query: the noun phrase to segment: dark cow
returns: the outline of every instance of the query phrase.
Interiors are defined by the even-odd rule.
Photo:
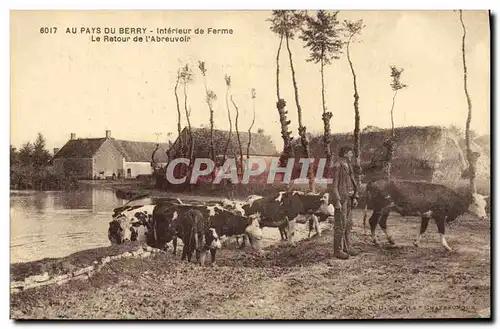
[[[155,207],[152,219],[153,235],[154,247],[165,250],[169,247],[166,245],[172,241],[173,247],[173,254],[176,255],[177,245],[177,238],[183,238],[179,235],[183,233],[179,231],[180,227],[177,220],[181,212],[180,209],[188,210],[187,206],[176,202],[172,203],[168,201],[163,201]]]
[[[233,210],[233,211],[218,207],[214,207],[215,214],[209,216],[212,227],[214,227],[221,238],[226,237],[228,238],[235,237],[240,249],[245,247],[245,239],[247,237],[252,247],[258,248],[257,241],[263,237],[259,225],[258,218],[251,216],[248,217],[242,216],[238,210]],[[239,243],[239,238],[244,239],[240,245]]]
[[[181,238],[184,245],[181,260],[187,259],[190,263],[193,251],[196,251],[196,260],[200,262],[200,265],[204,265],[205,255],[210,250],[212,263],[214,263],[217,249],[221,248],[220,240],[214,228],[210,227],[210,222],[205,218],[200,210],[191,208],[183,212],[181,209],[181,213],[176,221],[178,222],[177,226],[179,229]]]
[[[452,250],[448,245],[445,238],[445,222],[449,222],[466,213],[473,215],[482,219],[486,217],[484,196],[478,194],[472,195],[468,189],[458,190],[453,190],[445,186],[433,183],[414,181],[395,180],[391,181],[379,180],[367,184],[366,191],[367,202],[365,207],[364,220],[364,227],[366,223],[366,214],[367,208],[373,209],[373,213],[369,220],[373,242],[378,244],[375,232],[377,224],[382,228],[390,244],[395,244],[387,229],[387,220],[389,213],[393,210],[403,216],[421,216],[421,225],[413,245],[418,246],[420,237],[426,230],[430,218],[434,219],[441,237],[441,244],[448,251]]]
[[[212,228],[215,228],[217,234],[221,237],[230,237],[235,236],[236,238],[243,237],[243,242],[240,246],[240,248],[245,248],[245,236],[247,237],[253,247],[255,241],[256,242],[262,238],[261,232],[259,229],[247,230],[248,227],[258,221],[253,215],[248,217],[240,215],[240,211],[236,210],[228,210],[218,203],[212,203],[212,205],[195,205],[189,204],[177,205],[175,209],[180,210],[179,215],[190,209],[195,209],[201,212],[204,218],[208,220]]]
[[[184,217],[186,212],[190,210],[195,209],[201,212],[203,217],[208,220],[211,215],[215,215],[215,208],[218,206],[207,206],[200,204],[198,205],[179,203],[164,202],[158,205],[153,215],[154,233],[156,243],[156,247],[165,250],[167,249],[167,245],[171,240],[173,244],[173,253],[175,256],[177,249],[177,238],[183,239],[183,232],[182,221],[179,220]]]
[[[275,227],[279,229],[281,240],[285,240],[290,241],[293,230],[293,223],[291,223],[284,207],[282,207],[281,196],[283,194],[278,194],[272,196],[264,197],[253,195],[248,198],[246,204],[242,206],[246,217],[253,216],[259,218],[259,227]]]
[[[280,192],[277,201],[279,201],[284,209],[285,214],[292,222],[299,222],[296,216],[306,216],[309,223],[309,237],[314,228],[320,237],[319,222],[325,221],[334,215],[334,207],[329,202],[329,193],[305,193],[301,191],[293,191],[291,192]]]

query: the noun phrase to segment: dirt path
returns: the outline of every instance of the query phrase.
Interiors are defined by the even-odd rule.
[[[411,245],[419,223],[416,219],[403,219],[397,216],[390,218],[389,223],[398,247],[392,248],[385,244],[380,248],[372,247],[358,222],[354,229],[354,242],[363,252],[358,256],[342,262],[333,258],[332,235],[326,223],[323,236],[303,240],[292,246],[275,242],[277,231],[267,237],[263,254],[237,250],[232,245],[219,252],[216,266],[201,267],[183,262],[169,254],[160,254],[144,259],[120,259],[109,264],[93,277],[84,281],[75,281],[59,286],[46,286],[11,295],[11,313],[13,318],[134,319],[173,319],[177,318],[214,319],[256,319],[377,318],[403,318],[476,317],[479,311],[490,307],[490,223],[462,219],[448,228],[448,244],[457,250],[448,254],[440,245],[435,226],[429,226],[429,232],[422,237],[420,249]],[[299,234],[301,238],[308,234],[303,226]],[[385,242],[384,234],[379,231],[379,240]]]

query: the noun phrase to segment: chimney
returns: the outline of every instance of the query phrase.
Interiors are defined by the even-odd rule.
[[[71,133],[70,136],[70,140],[75,140],[76,138],[76,134],[75,133]]]
[[[111,138],[111,131],[110,130],[106,130],[106,138]]]
[[[59,152],[60,148],[54,148],[53,151],[54,151],[54,155],[55,155]]]

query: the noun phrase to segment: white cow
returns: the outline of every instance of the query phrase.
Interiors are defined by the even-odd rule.
[[[109,224],[108,233],[108,238],[112,244],[121,244],[130,241],[136,241],[140,243],[146,243],[152,222],[152,216],[155,205],[138,205],[134,206],[126,206],[115,209],[112,220]]]

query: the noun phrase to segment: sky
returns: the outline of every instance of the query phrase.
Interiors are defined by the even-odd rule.
[[[232,85],[230,94],[240,110],[239,127],[246,132],[251,122],[253,107],[251,89],[256,89],[254,132],[261,128],[272,137],[279,150],[282,146],[278,113],[276,109],[276,56],[279,40],[269,29],[269,11],[43,11],[11,12],[11,144],[19,148],[24,142],[35,140],[38,131],[45,135],[48,149],[63,147],[72,132],[79,138],[104,137],[107,129],[117,139],[166,142],[168,132],[175,138],[177,134],[177,112],[174,91],[178,68],[188,63],[193,69],[195,80],[187,88],[192,126],[198,127],[209,123],[209,110],[204,100],[205,90],[204,81],[197,66],[199,60],[205,61],[207,69],[206,84],[218,95],[214,105],[216,129],[229,129],[225,98],[226,92],[225,75],[231,76]],[[462,30],[457,11],[340,11],[338,17],[341,21],[362,19],[366,27],[351,48],[351,56],[357,76],[360,101],[361,127],[369,125],[387,128],[391,125],[390,114],[393,92],[390,87],[390,64],[404,69],[401,81],[409,86],[397,94],[394,115],[395,126],[455,125],[465,128],[467,105],[463,87],[463,72],[461,48]],[[480,134],[490,134],[490,37],[488,11],[464,11],[464,23],[467,29],[466,54],[468,73],[468,87],[473,107],[472,128]],[[233,29],[233,35],[191,35],[190,43],[98,43],[90,41],[90,34],[65,34],[66,27],[102,27],[144,27],[148,30],[167,27],[190,29],[202,28]],[[352,77],[344,50],[340,58],[325,68],[326,103],[333,116],[331,123],[332,133],[352,132],[354,128],[353,89]],[[307,61],[308,51],[298,38],[290,41],[304,122],[309,132],[322,132],[320,66]],[[297,113],[287,51],[283,47],[280,62],[280,96],[286,100],[293,136],[297,136]],[[56,34],[40,34],[40,26],[58,27]],[[184,94],[179,88],[183,127],[187,124],[183,108]],[[231,106],[233,125],[236,110]]]

